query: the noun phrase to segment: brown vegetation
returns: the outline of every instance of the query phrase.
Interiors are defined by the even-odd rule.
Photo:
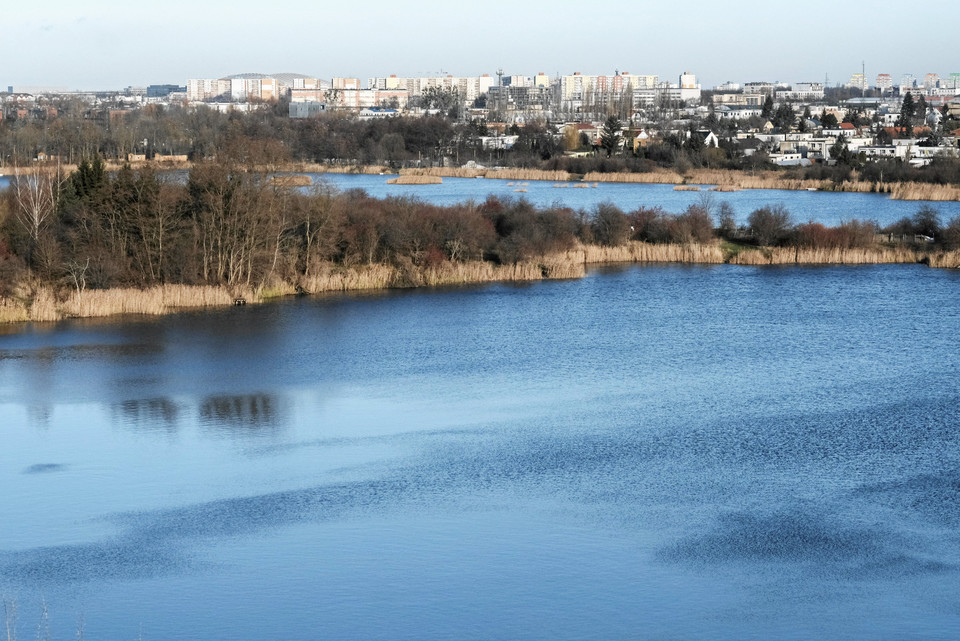
[[[916,201],[960,201],[960,187],[953,185],[940,185],[921,183],[896,183],[888,187],[891,198],[899,200]]]
[[[197,164],[184,185],[162,181],[150,167],[108,174],[101,162],[82,162],[74,174],[44,180],[44,200],[30,199],[30,193],[9,188],[0,199],[0,321],[48,321],[66,317],[123,314],[160,314],[181,308],[231,305],[237,297],[253,303],[284,294],[580,277],[588,264],[616,262],[661,262],[754,264],[923,262],[935,266],[956,267],[960,260],[960,217],[943,226],[935,209],[925,205],[914,215],[879,231],[874,223],[852,220],[834,228],[813,222],[794,226],[783,207],[762,207],[749,214],[749,227],[737,227],[729,208],[719,207],[716,229],[709,194],[680,214],[642,207],[628,213],[607,202],[586,211],[562,207],[536,208],[526,200],[489,197],[485,202],[438,206],[408,198],[373,199],[362,191],[332,192],[324,183],[297,190],[245,166],[215,163]],[[442,180],[430,174],[405,174],[399,177],[420,184]]]
[[[284,187],[297,187],[310,186],[312,183],[312,179],[310,176],[301,174],[294,174],[290,175],[273,175],[270,180],[271,184]]]
[[[429,168],[405,168],[400,170],[400,175],[405,176],[433,176],[457,178],[473,178],[485,176],[486,170],[482,169],[461,167],[431,167]]]
[[[920,252],[908,247],[887,248],[883,247],[865,248],[813,248],[797,246],[793,247],[766,247],[748,251],[742,251],[730,259],[730,264],[749,265],[819,264],[848,264],[916,263],[928,256],[927,252]]]
[[[401,175],[394,178],[389,179],[385,182],[389,184],[406,185],[418,185],[441,184],[443,179],[439,176],[427,175]]]
[[[725,256],[717,243],[701,244],[655,244],[636,241],[631,241],[625,245],[613,247],[590,245],[583,247],[584,261],[589,264],[615,263],[620,262],[645,263],[690,263],[717,264],[725,262]]]

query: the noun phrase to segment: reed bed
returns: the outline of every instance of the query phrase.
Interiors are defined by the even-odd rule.
[[[473,261],[465,263],[445,263],[437,267],[428,268],[423,271],[423,282],[427,286],[461,285],[491,282],[508,282],[553,279],[579,278],[584,276],[585,270],[581,252],[566,252],[561,254],[545,256],[537,260],[523,261],[515,264],[501,265],[485,262]]]
[[[244,287],[228,289],[224,287],[209,286],[163,285],[144,289],[132,288],[115,288],[103,290],[86,290],[80,294],[72,293],[59,307],[59,315],[74,317],[96,317],[123,314],[162,315],[178,309],[204,307],[220,307],[232,305],[236,299],[242,298],[248,302],[257,302],[261,299],[252,288]]]
[[[0,298],[0,324],[5,323],[22,322],[30,320],[30,314],[26,305],[16,300],[4,298]]]
[[[48,287],[41,287],[34,292],[29,309],[29,318],[31,321],[42,322],[54,321],[58,320],[62,317],[58,309],[57,304],[56,297],[52,289]]]
[[[402,175],[386,180],[387,184],[406,185],[416,185],[441,184],[443,181],[442,177],[430,175]]]
[[[507,169],[486,170],[485,178],[527,181],[531,180],[544,181],[562,182],[571,180],[571,175],[565,171],[553,171],[532,169],[506,168]]]
[[[700,186],[696,185],[677,185],[673,187],[673,191],[699,191],[701,190]]]
[[[399,171],[400,176],[434,176],[456,178],[474,178],[482,176],[486,173],[485,169],[458,167],[431,167],[429,168],[404,168]]]
[[[956,201],[960,200],[960,187],[953,185],[941,185],[917,183],[896,183],[889,186],[889,190],[892,199],[911,201],[921,200],[936,201]]]
[[[270,183],[274,185],[286,187],[291,187],[310,186],[312,183],[312,179],[310,176],[301,174],[297,174],[293,175],[275,175],[270,178]]]
[[[889,248],[814,248],[792,247],[767,247],[741,252],[730,258],[730,264],[749,265],[809,264],[872,264],[915,263],[928,256],[926,253],[919,253],[912,249],[903,247]]]
[[[939,268],[960,269],[960,250],[955,250],[951,251],[931,252],[926,256],[929,266]]]
[[[589,172],[583,176],[583,182],[606,183],[631,183],[654,184],[674,184],[683,182],[684,178],[679,174],[675,172],[667,170],[657,170],[649,172]]]
[[[584,262],[590,264],[626,262],[686,263],[720,264],[725,262],[725,256],[718,244],[656,244],[632,241],[626,245],[613,247],[591,245],[583,246]]]
[[[349,268],[343,268],[331,265],[326,265],[317,273],[301,278],[300,285],[307,291],[313,293],[358,290],[383,289],[391,287],[396,278],[396,269],[390,265],[376,264],[366,265]]]
[[[309,168],[315,170],[315,173],[330,173],[353,174],[378,175],[388,173],[396,173],[388,167],[377,165],[314,165]]]

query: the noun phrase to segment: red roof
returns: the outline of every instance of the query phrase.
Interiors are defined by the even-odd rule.
[[[841,129],[847,130],[851,130],[855,129],[855,126],[851,123],[844,122],[839,125]]]
[[[893,137],[903,137],[908,135],[905,127],[884,127],[884,130]],[[912,135],[915,137],[930,132],[930,127],[913,127]]]

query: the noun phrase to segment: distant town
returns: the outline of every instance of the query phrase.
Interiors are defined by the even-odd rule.
[[[211,111],[226,114],[269,112],[272,116],[300,120],[336,117],[362,121],[402,117],[438,117],[467,126],[468,140],[457,143],[474,150],[474,158],[510,151],[531,127],[554,143],[538,145],[543,158],[556,154],[643,154],[645,149],[671,140],[676,148],[723,150],[723,161],[754,158],[749,163],[787,167],[843,162],[855,166],[877,160],[897,160],[916,168],[957,157],[960,128],[960,73],[892,76],[881,72],[870,85],[865,73],[855,73],[846,84],[829,87],[826,82],[727,82],[704,91],[693,73],[682,72],[674,83],[657,76],[618,71],[608,75],[510,75],[499,72],[464,78],[444,73],[424,77],[318,78],[292,73],[261,74],[247,73],[218,78],[190,78],[185,85],[160,84],[108,92],[69,91],[64,88],[12,86],[0,94],[0,117],[7,135],[0,139],[0,165],[57,159],[74,162],[91,150],[113,161],[181,161],[198,159],[198,137],[146,134],[125,140],[95,141],[66,148],[49,135],[15,139],[17,127],[45,127],[66,116],[110,130],[142,110]],[[407,153],[393,153],[393,162],[425,161],[423,152],[407,144]],[[437,145],[427,162],[441,164],[461,154]]]

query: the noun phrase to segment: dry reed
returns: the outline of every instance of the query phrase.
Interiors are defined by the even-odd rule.
[[[470,168],[462,167],[457,168],[451,167],[433,167],[429,168],[404,168],[399,171],[401,176],[434,176],[456,178],[474,178],[482,176],[486,173],[485,169]]]
[[[928,263],[930,267],[956,269],[960,268],[960,250],[934,252],[927,255]]]
[[[748,265],[805,264],[869,264],[916,263],[926,255],[905,247],[886,248],[882,247],[870,248],[813,248],[791,247],[765,247],[754,250],[743,251],[730,258],[731,264]]]
[[[307,292],[316,293],[338,291],[377,289],[389,288],[394,281],[396,272],[395,268],[387,265],[377,264],[366,265],[349,268],[344,268],[328,264],[322,267],[319,272],[302,278],[300,284]]]
[[[4,298],[0,298],[0,324],[5,323],[22,322],[30,320],[30,315],[27,306],[16,300]]]
[[[315,165],[310,168],[315,169],[315,173],[330,173],[357,174],[376,175],[388,173],[395,173],[388,167],[376,165]]]
[[[628,262],[688,263],[718,264],[725,262],[725,256],[718,244],[654,244],[637,241],[632,241],[626,245],[613,247],[589,245],[583,247],[584,261],[589,264]]]
[[[308,186],[312,184],[312,179],[309,175],[296,174],[294,175],[275,175],[270,178],[270,183],[274,185],[286,187],[293,187]]]
[[[553,171],[533,169],[505,168],[507,169],[488,170],[485,175],[486,178],[495,179],[517,180],[526,181],[532,180],[539,181],[567,181],[571,180],[570,173],[563,171]]]
[[[442,177],[427,175],[400,175],[400,176],[386,180],[387,184],[406,185],[417,185],[438,184],[442,184]]]
[[[130,288],[117,288],[102,290],[87,290],[78,295],[73,293],[60,305],[60,310],[65,316],[84,317],[94,317],[124,314],[160,315],[183,308],[200,307],[219,307],[232,305],[236,299],[241,298],[251,303],[258,302],[260,298],[256,291],[248,287],[228,288],[213,286],[164,285],[144,289]]]
[[[935,201],[956,201],[960,200],[960,187],[953,185],[942,185],[915,183],[896,183],[889,186],[889,189],[892,199],[912,201],[920,200]]]
[[[656,171],[637,173],[633,172],[588,172],[583,178],[584,182],[611,183],[632,183],[655,184],[673,184],[683,182],[683,177],[675,172],[667,170],[656,170]]]
[[[57,308],[57,304],[56,297],[52,289],[48,287],[40,287],[34,292],[29,311],[30,320],[39,322],[54,321],[58,320],[62,317]]]
[[[702,189],[696,185],[677,185],[672,189],[675,191],[699,191]]]

